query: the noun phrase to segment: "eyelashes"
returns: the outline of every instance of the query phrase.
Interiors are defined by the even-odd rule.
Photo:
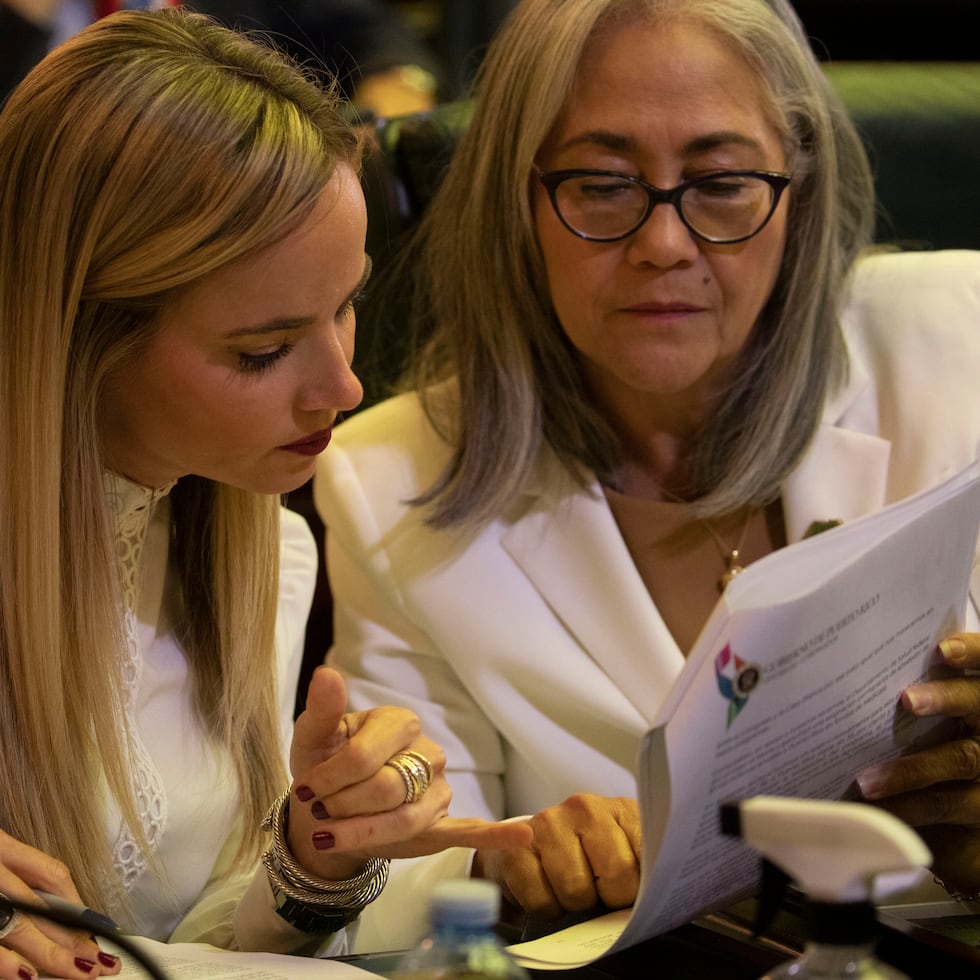
[[[342,315],[348,316],[355,312],[367,297],[370,284],[365,281],[350,297],[345,303],[341,310]]]
[[[271,368],[280,360],[288,355],[294,349],[294,343],[290,341],[285,341],[276,349],[258,354],[239,352],[237,356],[240,372],[248,374],[258,374]],[[357,308],[366,295],[363,287],[343,303],[338,312],[338,318],[345,320],[354,315]]]
[[[276,362],[290,353],[294,344],[286,342],[274,350],[261,354],[254,354],[238,353],[239,369],[245,373],[260,373],[272,367]]]

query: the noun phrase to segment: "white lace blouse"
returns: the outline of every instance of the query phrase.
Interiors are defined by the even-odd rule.
[[[107,816],[115,864],[122,874],[137,920],[126,924],[131,931],[158,939],[205,940],[223,946],[237,946],[235,918],[239,901],[252,879],[252,873],[229,878],[222,869],[233,851],[238,832],[238,788],[228,756],[209,740],[193,710],[187,664],[170,628],[164,599],[174,586],[169,560],[169,488],[150,490],[113,474],[108,477],[109,501],[117,516],[119,553],[126,592],[126,632],[129,654],[126,673],[126,708],[134,737],[130,760],[143,826],[165,872],[165,881],[149,867],[114,807]],[[317,553],[310,529],[300,515],[282,510],[282,560],[276,637],[279,654],[279,694],[284,746],[288,746],[305,626],[312,598],[317,568]],[[255,882],[259,900],[251,902],[265,934],[276,917],[270,902],[262,901],[264,880]]]

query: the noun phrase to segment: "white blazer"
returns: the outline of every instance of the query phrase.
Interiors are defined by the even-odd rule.
[[[409,706],[421,716],[426,734],[446,748],[454,815],[495,817],[532,813],[582,790],[616,797],[635,795],[634,766],[640,741],[685,661],[643,585],[600,488],[578,488],[546,453],[532,485],[507,514],[475,534],[427,529],[407,501],[428,487],[448,460],[449,450],[426,422],[415,396],[405,394],[345,421],[320,463],[314,486],[316,504],[327,528],[328,566],[335,607],[335,636],[329,659],[348,676],[352,707],[395,702]],[[852,519],[949,477],[977,457],[980,444],[980,251],[880,254],[861,261],[843,322],[851,361],[848,383],[831,397],[808,451],[781,495],[788,541],[797,541],[814,520]],[[410,943],[424,926],[423,876],[467,872],[468,855],[451,852],[432,859],[395,863],[388,889],[362,925],[358,948],[396,948]],[[980,575],[974,577],[968,626],[980,629],[975,610]]]

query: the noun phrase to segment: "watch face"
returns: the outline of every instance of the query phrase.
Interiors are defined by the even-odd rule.
[[[360,913],[360,909],[354,910],[346,910],[342,909],[332,910],[328,907],[321,909],[308,905],[290,897],[273,885],[273,893],[276,903],[276,911],[279,916],[299,930],[313,934],[329,934],[339,931],[356,919]]]

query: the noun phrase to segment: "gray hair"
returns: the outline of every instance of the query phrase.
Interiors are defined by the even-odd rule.
[[[705,517],[772,500],[815,432],[828,388],[842,377],[847,362],[838,317],[846,276],[873,231],[873,182],[861,140],[812,53],[795,14],[786,0],[523,0],[500,31],[478,74],[474,115],[421,226],[416,259],[421,265],[415,315],[431,333],[407,377],[421,390],[431,421],[455,448],[452,460],[440,479],[417,502],[432,504],[429,520],[435,525],[479,524],[504,511],[526,483],[546,445],[576,480],[609,479],[619,460],[619,442],[586,393],[574,354],[555,317],[534,231],[529,186],[534,159],[566,105],[585,45],[600,28],[633,20],[694,19],[720,34],[757,71],[794,172],[785,253],[775,286],[720,405],[700,437],[692,465],[697,512]],[[453,379],[454,411],[441,413],[435,383]]]

